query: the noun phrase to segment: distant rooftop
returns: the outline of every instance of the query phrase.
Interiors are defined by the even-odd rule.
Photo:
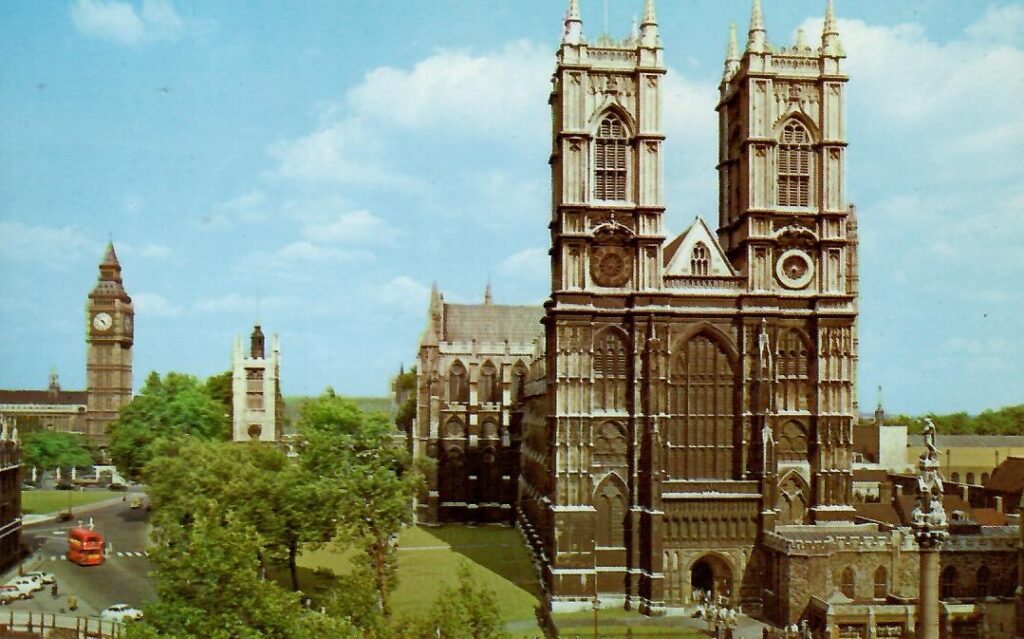
[[[487,304],[474,305],[452,304],[445,303],[444,308],[443,340],[448,341],[468,341],[475,338],[478,342],[501,342],[508,338],[510,343],[531,343],[533,339],[542,333],[543,328],[540,322],[545,312],[543,308],[538,306],[522,306]]]

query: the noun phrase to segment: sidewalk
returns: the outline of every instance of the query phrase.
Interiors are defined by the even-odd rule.
[[[110,506],[125,501],[128,495],[133,493],[125,492],[122,496],[112,497],[109,499],[76,507],[72,511],[74,516],[69,520],[69,524],[77,523],[78,515],[83,513],[87,514],[97,509]],[[22,527],[24,528],[50,522],[56,521],[60,514],[67,511],[63,509],[54,512],[43,514],[36,514],[24,515],[22,518]]]

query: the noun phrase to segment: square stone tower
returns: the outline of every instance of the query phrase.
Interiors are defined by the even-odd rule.
[[[282,401],[279,384],[280,372],[280,349],[278,335],[272,335],[270,354],[266,355],[265,338],[260,326],[256,324],[250,337],[250,348],[248,354],[244,353],[242,338],[237,337],[234,345],[232,370],[233,410],[232,440],[276,442],[281,440],[281,427]]]

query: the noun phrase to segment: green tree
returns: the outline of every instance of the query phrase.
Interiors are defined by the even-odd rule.
[[[213,399],[219,402],[223,405],[228,416],[228,422],[231,423],[233,418],[233,374],[231,370],[209,377],[204,384],[208,395]]]
[[[22,439],[22,463],[27,467],[37,467],[41,469],[50,469],[58,467],[84,467],[92,465],[93,461],[91,454],[82,444],[78,436],[71,433],[43,431],[27,433]]]
[[[420,624],[415,636],[424,639],[437,637],[443,639],[498,639],[505,636],[495,593],[474,579],[465,563],[460,562],[457,570],[458,580],[457,587],[446,586],[437,597],[428,615]]]
[[[186,639],[317,639],[324,637],[353,638],[363,636],[348,621],[303,608],[298,593],[290,593],[274,583],[260,579],[258,556],[261,540],[257,531],[229,514],[224,514],[220,506],[211,501],[203,501],[188,525],[160,526],[154,530],[152,560],[158,600],[146,607],[144,621],[129,626],[128,639],[149,639],[160,637]]]
[[[373,576],[379,610],[386,620],[391,618],[390,593],[394,586],[398,532],[412,520],[411,499],[422,482],[423,474],[394,437],[394,429],[387,416],[382,414],[363,415],[352,402],[334,395],[330,390],[322,396],[305,403],[300,413],[299,429],[306,443],[299,457],[310,473],[327,479],[339,488],[339,523],[344,532],[344,538],[363,551],[361,555]]]
[[[395,421],[400,430],[408,433],[415,418],[417,397],[416,396],[416,380],[417,370],[414,365],[409,371],[398,375],[395,382],[396,396],[405,398],[398,406]]]
[[[264,566],[267,559],[281,560],[288,566],[293,590],[299,590],[297,561],[300,550],[316,548],[334,538],[338,531],[339,486],[309,472],[304,466],[288,458],[279,448],[255,442],[237,443],[183,438],[164,441],[157,446],[154,458],[146,468],[145,474],[158,525],[166,526],[190,522],[198,505],[207,500],[220,504],[223,510],[258,530],[262,541],[260,556]]]
[[[153,457],[152,446],[157,440],[187,435],[207,439],[225,439],[230,431],[230,423],[224,405],[210,396],[205,386],[193,376],[172,372],[162,378],[154,371],[148,377],[141,391],[121,412],[119,418],[109,426],[110,444],[108,449],[121,474],[131,479],[138,479],[144,466]]]

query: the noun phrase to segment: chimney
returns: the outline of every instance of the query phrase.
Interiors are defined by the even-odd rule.
[[[965,484],[960,485],[961,491],[961,497],[965,502],[969,502],[969,485]]]
[[[897,499],[901,498],[903,495],[903,486],[900,484],[893,484],[894,492],[894,498]]]
[[[879,484],[879,502],[883,504],[891,504],[893,500],[894,490],[894,484],[888,481],[884,481]]]
[[[995,496],[995,509],[1000,512],[1003,512],[1003,496]]]

